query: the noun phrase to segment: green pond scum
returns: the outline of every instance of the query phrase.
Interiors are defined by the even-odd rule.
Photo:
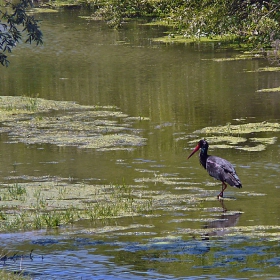
[[[194,134],[200,134],[208,140],[211,144],[210,149],[219,148],[234,148],[242,150],[251,152],[255,152],[262,151],[266,149],[268,145],[274,144],[277,140],[277,136],[271,137],[267,137],[263,136],[267,132],[273,132],[278,133],[280,130],[280,123],[274,123],[263,121],[265,122],[245,123],[232,125],[234,124],[229,123],[223,126],[210,127],[206,127],[196,131],[194,131]],[[201,139],[197,139],[189,141],[190,144],[195,144]],[[258,135],[262,136],[264,137],[251,137]],[[176,140],[186,139],[182,137]]]
[[[252,71],[244,71],[247,72],[276,72],[280,71],[280,67],[271,67],[267,66],[267,67],[256,69],[258,70]]]
[[[275,87],[277,88],[270,88],[257,90],[257,92],[280,92],[280,87]]]
[[[138,135],[139,130],[131,128],[135,122],[147,121],[148,118],[141,116],[137,118],[130,117],[112,106],[83,106],[72,102],[47,100],[39,98],[2,96],[0,99],[0,121],[2,124],[0,132],[9,133],[12,144],[20,142],[27,144],[51,144],[59,146],[75,146],[79,148],[91,148],[104,151],[109,150],[132,150],[137,146],[142,146],[146,144],[146,139]],[[49,112],[56,112],[55,116],[49,116]]]
[[[140,136],[141,132],[133,128],[134,123],[149,120],[144,117],[131,117],[121,112],[115,106],[83,106],[74,102],[46,100],[38,97],[23,97],[0,96],[0,133],[8,133],[10,143],[41,144],[50,144],[58,146],[74,146],[78,148],[96,149],[101,151],[112,150],[132,150],[136,147],[146,145],[146,139]],[[132,186],[120,185],[103,186],[99,185],[73,184],[67,179],[63,182],[57,181],[50,177],[46,182],[17,183],[0,186],[1,199],[0,204],[1,213],[0,218],[0,230],[17,230],[34,228],[55,227],[82,219],[100,219],[139,214],[144,211],[152,211],[152,198],[148,197],[139,199],[132,194]],[[36,181],[36,178],[30,178],[30,181]]]

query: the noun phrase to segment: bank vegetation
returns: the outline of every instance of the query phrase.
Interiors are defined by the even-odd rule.
[[[157,23],[167,25],[171,27],[169,37],[181,36],[181,39],[189,40],[216,39],[244,48],[257,51],[269,57],[272,62],[279,63],[280,28],[279,24],[280,20],[280,4],[278,0],[181,0],[107,0],[55,0],[56,5],[77,5],[77,1],[82,5],[88,6],[94,11],[91,18],[105,20],[111,28],[121,28],[129,19],[136,18],[144,18]]]
[[[236,44],[238,46],[260,51],[269,56],[270,60],[279,64],[280,29],[279,25],[280,19],[280,4],[278,0],[203,0],[199,1],[195,0],[149,0],[55,0],[47,2],[36,2],[35,5],[55,9],[66,6],[83,6],[92,9],[92,19],[96,19],[105,20],[111,28],[121,28],[128,19],[135,18],[144,18],[157,23],[171,26],[170,37],[180,36],[187,40],[192,39],[200,41],[202,38],[213,39],[213,38]],[[33,16],[29,16],[25,11],[34,5],[32,0],[21,0],[16,5],[6,0],[4,5],[0,5],[0,64],[8,66],[7,52],[11,51],[22,37],[21,32],[27,33],[26,43],[34,41],[38,44],[42,44],[42,34],[36,20]]]

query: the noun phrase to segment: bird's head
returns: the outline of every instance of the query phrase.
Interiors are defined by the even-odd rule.
[[[201,139],[198,143],[197,145],[188,157],[188,159],[195,153],[200,149],[205,150],[207,153],[208,148],[208,144],[206,140],[205,139]]]

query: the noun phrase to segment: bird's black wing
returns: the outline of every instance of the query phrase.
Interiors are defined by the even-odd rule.
[[[206,164],[206,168],[210,176],[227,183],[232,186],[241,187],[241,183],[239,177],[238,177],[234,168],[231,163],[224,159],[219,157],[213,156],[208,156]]]

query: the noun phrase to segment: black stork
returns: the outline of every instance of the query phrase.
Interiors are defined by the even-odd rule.
[[[237,175],[235,170],[231,163],[224,159],[219,157],[215,156],[208,155],[208,145],[207,141],[202,139],[198,143],[192,152],[188,157],[188,159],[196,152],[200,149],[199,159],[201,165],[208,171],[209,175],[222,182],[222,189],[219,195],[217,196],[218,198],[223,197],[223,193],[227,187],[227,182],[231,186],[239,188],[243,188],[241,182]]]

